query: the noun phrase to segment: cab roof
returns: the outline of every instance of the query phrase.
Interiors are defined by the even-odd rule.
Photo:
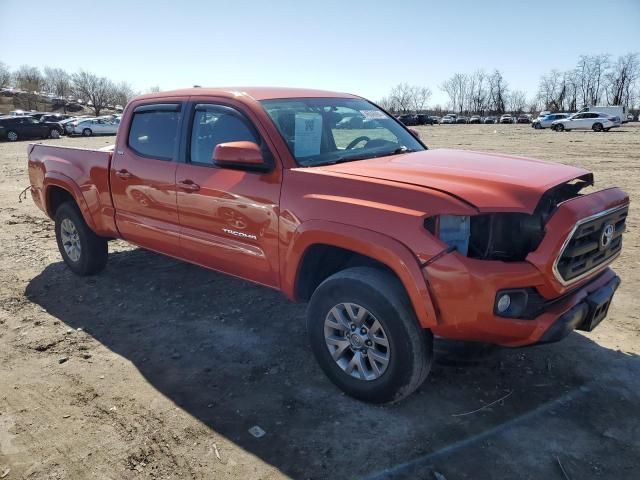
[[[296,88],[276,87],[222,87],[216,88],[194,87],[195,88],[182,89],[170,91],[147,94],[137,97],[144,99],[164,98],[172,96],[213,96],[234,98],[241,97],[249,97],[256,101],[272,99],[297,98],[329,98],[333,97],[342,98],[360,98],[355,95],[344,93],[321,90]]]

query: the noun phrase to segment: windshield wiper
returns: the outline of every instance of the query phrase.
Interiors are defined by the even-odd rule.
[[[378,154],[371,154],[357,155],[345,157],[339,157],[333,160],[309,166],[319,166],[332,165],[354,161],[361,160],[377,158],[393,155],[399,154],[410,153],[417,151],[417,150],[410,149],[405,146],[401,146],[392,151],[382,153]]]

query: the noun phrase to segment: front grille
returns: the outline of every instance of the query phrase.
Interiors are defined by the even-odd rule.
[[[564,283],[578,280],[612,259],[620,252],[622,245],[622,235],[625,229],[625,222],[628,212],[628,205],[595,215],[577,223],[568,241],[561,252],[556,262],[555,269],[559,279]]]

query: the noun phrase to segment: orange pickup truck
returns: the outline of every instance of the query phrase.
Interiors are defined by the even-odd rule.
[[[311,90],[265,88],[191,89],[136,97],[125,109],[112,152],[34,144],[29,146],[29,173],[33,200],[54,222],[59,251],[70,269],[80,275],[96,274],[107,265],[109,239],[120,238],[139,246],[282,291],[290,300],[309,302],[307,324],[311,347],[325,374],[348,394],[372,402],[396,401],[411,393],[423,382],[431,366],[434,336],[514,347],[560,340],[574,329],[591,331],[606,315],[613,295],[621,280],[608,266],[620,254],[629,197],[617,187],[585,194],[582,189],[593,184],[593,174],[579,168],[513,156],[450,150],[429,150],[414,133],[371,102],[353,95]]]

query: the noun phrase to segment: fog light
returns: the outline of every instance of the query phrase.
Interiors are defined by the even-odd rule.
[[[499,299],[497,303],[497,309],[499,313],[503,313],[507,311],[511,304],[511,299],[509,295],[507,294],[503,294]]]

